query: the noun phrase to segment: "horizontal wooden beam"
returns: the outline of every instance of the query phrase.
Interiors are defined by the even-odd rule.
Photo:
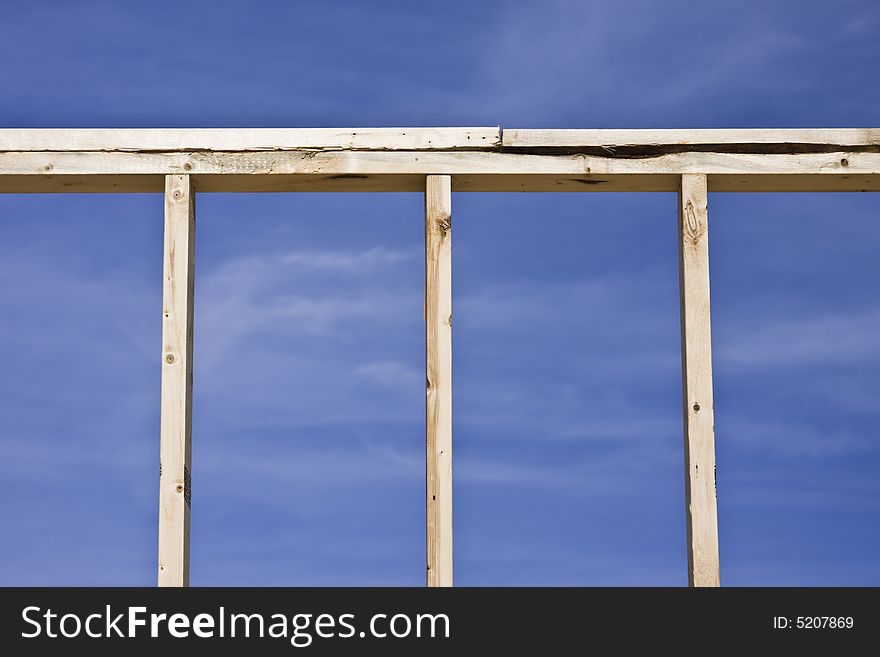
[[[440,149],[447,150],[498,147],[501,143],[501,132],[499,127],[477,128],[442,128],[302,128],[142,129],[0,129],[0,151],[112,152],[117,151],[151,152],[162,151],[263,151],[309,149],[346,150],[423,150]]]
[[[0,151],[101,152],[127,151],[132,152],[228,151],[239,152],[312,149],[317,150],[407,150],[508,149],[517,150],[542,149],[560,152],[574,149],[582,152],[601,151],[607,154],[626,156],[628,149],[648,149],[657,154],[689,150],[737,153],[788,153],[880,150],[880,128],[738,129],[643,129],[639,130],[591,129],[507,129],[503,131],[498,127],[399,127],[395,128],[262,128],[46,129],[40,128],[0,129]]]
[[[880,128],[832,128],[828,129],[714,129],[648,130],[544,129],[508,129],[503,132],[502,146],[511,149],[571,149],[586,152],[602,152],[620,155],[636,155],[640,153],[668,153],[686,150],[746,153],[785,153],[830,152],[840,150],[880,150]]]
[[[451,175],[454,191],[628,191],[677,192],[681,174],[707,174],[709,191],[880,191],[880,152],[843,151],[828,153],[772,154],[685,152],[637,158],[608,157],[580,154],[539,154],[486,151],[323,151],[292,150],[264,152],[0,152],[0,192],[155,192],[163,189],[165,175],[191,175],[196,190],[204,192],[295,191],[423,191],[426,175]]]
[[[493,151],[324,151],[318,152],[298,150],[273,152],[181,152],[177,153],[17,152],[0,153],[0,175],[123,175],[140,174],[163,175],[249,175],[253,176],[308,175],[356,176],[361,175],[547,175],[570,176],[671,175],[694,173],[713,175],[855,175],[880,173],[880,153],[843,151],[830,153],[790,154],[753,154],[686,152],[639,158],[621,158],[572,154],[557,155],[508,153]]]

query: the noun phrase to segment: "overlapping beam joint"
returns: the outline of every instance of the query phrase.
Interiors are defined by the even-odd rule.
[[[678,193],[686,520],[689,585],[720,585],[716,491],[709,288],[707,193],[711,192],[880,191],[880,129],[566,130],[475,128],[270,129],[0,129],[0,192],[20,193],[91,192],[162,192],[165,197],[158,585],[188,586],[192,456],[193,293],[196,192],[326,191],[420,192],[425,194],[426,440],[426,585],[453,585],[452,494],[452,295],[451,276],[452,192],[652,191]]]

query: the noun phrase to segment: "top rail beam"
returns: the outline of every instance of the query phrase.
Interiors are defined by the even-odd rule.
[[[689,151],[732,153],[794,153],[831,152],[840,150],[880,152],[880,128],[809,128],[805,129],[668,129],[652,130],[558,129],[511,129],[503,131],[502,146],[506,149],[594,153],[609,156],[653,155]]]
[[[293,128],[103,129],[0,129],[0,151],[92,152],[96,151],[163,152],[216,151],[276,151],[309,149],[326,150],[439,150],[480,149],[499,147],[501,143],[501,132],[499,127],[461,128]]]
[[[95,151],[166,152],[222,151],[231,152],[302,150],[523,150],[540,149],[559,152],[601,152],[603,156],[626,155],[628,150],[647,150],[653,153],[668,153],[689,150],[729,153],[793,153],[838,151],[880,151],[880,128],[738,129],[664,129],[652,130],[564,129],[508,129],[503,131],[498,127],[401,127],[397,128],[246,128],[46,129],[40,128],[0,129],[0,151],[25,152],[91,152]]]
[[[561,192],[570,191],[661,192],[677,191],[681,174],[706,174],[709,191],[747,192],[752,191],[880,191],[880,128],[764,130],[505,130],[498,128],[366,128],[272,129],[0,129],[0,193],[89,192],[161,192],[165,175],[190,175],[198,192],[347,191],[394,192],[421,191],[428,175],[451,175],[453,191],[494,192]]]

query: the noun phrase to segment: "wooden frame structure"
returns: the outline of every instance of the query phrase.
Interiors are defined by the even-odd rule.
[[[566,130],[503,130],[499,128],[328,128],[316,129],[0,129],[0,192],[163,192],[165,197],[158,585],[187,587],[189,578],[195,192],[358,191],[425,193],[426,449],[426,585],[453,585],[452,510],[452,381],[451,192],[653,191],[678,192],[686,516],[689,585],[719,586],[719,570],[710,325],[707,198],[709,192],[880,191],[880,129]]]

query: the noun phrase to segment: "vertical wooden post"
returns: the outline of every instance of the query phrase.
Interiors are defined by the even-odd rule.
[[[165,190],[165,204],[163,286],[163,333],[161,399],[158,586],[176,587],[189,586],[190,507],[191,503],[191,433],[195,222],[194,193],[189,175],[167,175]]]
[[[707,177],[701,174],[684,174],[681,178],[679,197],[679,232],[682,362],[687,540],[689,586],[720,586],[717,513],[711,347],[708,244]]]
[[[452,364],[451,229],[451,178],[447,175],[427,175],[425,205],[425,244],[426,266],[425,307],[426,331],[426,410],[427,566],[426,581],[428,587],[453,586],[452,489]]]

